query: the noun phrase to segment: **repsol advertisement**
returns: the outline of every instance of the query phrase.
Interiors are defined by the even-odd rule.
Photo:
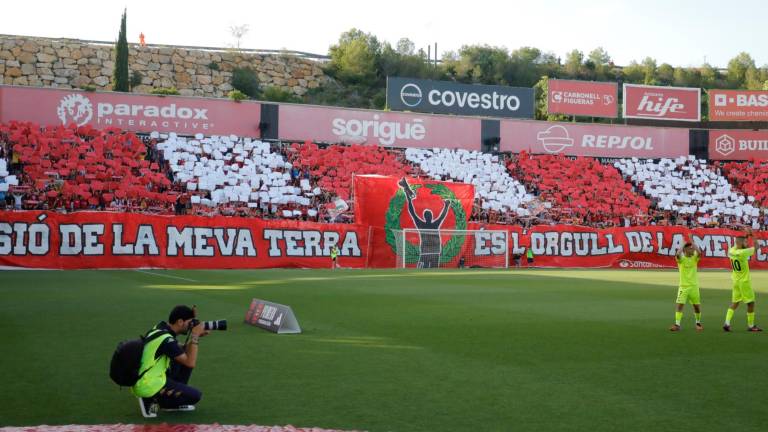
[[[446,81],[439,81],[393,77],[387,77],[387,105],[391,110],[410,111],[443,114],[516,118],[534,118],[534,92],[532,88],[480,85],[469,85]]]

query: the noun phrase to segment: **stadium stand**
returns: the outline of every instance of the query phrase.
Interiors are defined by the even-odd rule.
[[[552,222],[586,225],[619,225],[645,223],[649,211],[650,201],[635,192],[630,184],[626,182],[614,167],[603,165],[597,159],[581,157],[571,159],[561,155],[531,155],[522,151],[518,156],[510,158],[507,167],[511,174],[522,181],[530,191],[536,192],[540,198],[552,204],[547,216]]]
[[[355,145],[333,145],[322,148],[310,142],[302,144],[295,143],[289,146],[288,151],[289,158],[294,164],[297,176],[301,173],[309,173],[311,179],[316,180],[320,188],[346,200],[351,198],[352,177],[356,174],[370,174],[387,175],[399,177],[416,175],[416,171],[410,166],[403,163],[403,153],[377,146]]]
[[[768,225],[768,218],[758,210],[768,204],[768,176],[765,162],[717,162],[708,167],[705,161],[689,157],[656,160],[622,159],[609,166],[594,158],[520,154],[506,157],[462,150],[436,149],[398,149],[361,145],[274,144],[236,136],[184,137],[174,133],[143,136],[113,128],[99,130],[89,127],[41,127],[33,123],[13,122],[0,125],[0,208],[42,209],[63,211],[92,210],[124,211],[167,214],[227,215],[343,222],[351,222],[352,179],[354,174],[372,174],[419,177],[470,183],[477,187],[472,221],[530,225],[535,224],[566,223],[597,227],[651,224],[677,224],[691,226],[733,226],[747,222],[757,229]]]
[[[308,178],[298,178],[302,175],[280,152],[273,152],[268,142],[234,136],[218,136],[204,137],[201,133],[191,139],[172,133],[165,135],[154,133],[150,136],[155,139],[165,139],[155,145],[168,163],[176,183],[181,184],[189,195],[189,202],[193,213],[208,215],[216,214],[305,219],[318,220],[322,212],[319,198],[324,195],[319,187],[311,185]]]
[[[648,160],[630,159],[622,159],[614,163],[615,167],[632,180],[645,194],[651,198],[659,209],[693,216],[699,225],[705,225],[713,222],[727,224],[750,223],[759,216],[759,210],[752,205],[753,197],[746,198],[734,190],[725,178],[710,170],[704,160],[699,160],[692,156],[673,159]]]
[[[70,211],[88,209],[108,209],[122,211],[142,211],[156,213],[168,213],[177,197],[168,193],[171,182],[161,171],[157,163],[152,162],[146,146],[138,136],[113,128],[99,130],[89,127],[62,126],[42,128],[37,124],[12,122],[6,125],[0,125],[0,135],[12,157],[11,167],[15,170],[14,175],[7,176],[5,180],[18,208],[20,199],[23,209],[56,209]]]
[[[406,159],[415,164],[430,178],[438,180],[450,180],[474,184],[477,204],[473,216],[477,217],[481,213],[488,214],[489,222],[506,223],[514,222],[514,218],[531,216],[530,204],[534,201],[533,197],[520,182],[510,176],[498,156],[475,151],[440,149],[414,149],[410,148],[405,151]]]
[[[11,176],[9,170],[9,166],[7,158],[7,143],[4,141],[0,141],[0,209],[12,208],[13,204],[12,202],[6,202],[6,198],[10,196],[10,191],[11,181],[15,186],[18,182],[16,176]]]
[[[719,170],[729,180],[731,184],[737,188],[749,197],[754,197],[754,203],[757,207],[764,208],[768,206],[768,161],[759,161],[737,162],[716,162],[711,166],[715,170]]]

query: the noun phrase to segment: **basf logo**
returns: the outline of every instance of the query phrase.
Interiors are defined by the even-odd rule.
[[[468,115],[516,118],[533,118],[533,89],[501,86],[469,85],[445,81],[438,81],[387,77],[387,104],[390,109],[443,114]]]

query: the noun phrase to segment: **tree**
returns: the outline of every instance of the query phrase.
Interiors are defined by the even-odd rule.
[[[242,38],[249,32],[249,24],[238,25],[230,26],[229,29],[231,34],[235,40],[235,44],[233,46],[236,50],[240,51]]]
[[[657,79],[657,83],[661,85],[672,85],[675,80],[675,68],[667,63],[662,63],[658,68],[656,73]]]
[[[751,90],[761,90],[763,84],[768,77],[768,71],[764,68],[749,67],[745,73],[745,83],[744,88]]]
[[[650,57],[646,57],[642,62],[643,72],[643,84],[649,85],[653,85],[657,83],[656,76],[656,71],[657,65],[656,60]]]
[[[377,74],[382,77],[395,76],[417,78],[427,78],[434,79],[440,77],[440,72],[422,57],[415,53],[413,49],[404,49],[403,42],[408,39],[401,39],[398,43],[398,48],[394,49],[389,43],[384,43],[379,57]]]
[[[566,55],[565,65],[564,66],[566,75],[572,78],[579,78],[581,74],[584,57],[583,53],[581,51],[574,49]]]
[[[630,64],[624,67],[621,72],[624,82],[629,83],[636,84],[643,83],[644,79],[644,71],[643,66],[639,64],[633,60]]]
[[[260,94],[260,87],[257,75],[253,70],[247,67],[233,69],[232,73],[231,84],[233,88],[241,92],[251,98],[254,99],[258,98]]]
[[[121,19],[121,24],[118,39],[115,48],[115,64],[113,72],[113,91],[126,92],[130,91],[130,83],[128,63],[128,48],[126,32],[127,10],[124,9],[124,12]]]
[[[594,71],[594,79],[602,81],[603,80],[614,79],[612,71],[612,60],[608,53],[601,47],[599,47],[589,52],[587,61],[591,63]]]
[[[687,68],[679,67],[674,70],[674,79],[673,83],[675,86],[686,87],[701,87],[701,74],[699,70],[695,68]]]
[[[744,88],[746,84],[746,74],[748,69],[756,69],[755,63],[751,56],[745,52],[741,52],[728,62],[726,79],[727,83],[730,88]]]
[[[511,62],[508,52],[505,48],[486,45],[474,45],[468,46],[466,45],[461,47],[458,53],[458,58],[449,60],[444,63],[444,67],[451,71],[455,80],[466,83],[491,84],[508,85],[507,79],[513,76]]]
[[[402,38],[397,41],[396,49],[397,53],[401,55],[405,55],[409,56],[414,55],[415,51],[415,45],[410,39],[406,38]]]
[[[381,47],[377,37],[354,28],[341,35],[338,43],[330,48],[330,54],[331,60],[327,69],[333,76],[348,83],[361,84],[371,86],[375,85],[378,78],[377,69]]]
[[[507,84],[516,86],[529,87],[533,86],[539,81],[541,76],[552,72],[556,73],[556,70],[552,70],[552,62],[556,60],[553,55],[542,53],[539,49],[532,47],[521,47],[510,54],[509,59],[509,63],[505,70],[504,80]]]
[[[705,88],[714,88],[719,87],[718,83],[719,77],[719,73],[715,68],[705,62],[699,69],[699,71],[701,78],[700,85]]]

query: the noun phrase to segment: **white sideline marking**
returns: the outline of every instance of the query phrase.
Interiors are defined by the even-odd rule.
[[[192,279],[175,276],[156,273],[140,270],[135,270],[135,272],[151,275],[169,278],[182,280],[192,282],[199,282],[197,281]]]
[[[75,425],[49,426],[45,425],[39,426],[15,427],[0,427],[0,432],[106,432],[132,432],[138,430],[153,432],[171,432],[177,430],[190,430],[198,432],[297,432],[345,432],[340,430],[336,430],[316,428],[297,428],[292,426],[226,425],[218,425],[218,424],[206,425],[189,424],[171,425],[163,424],[139,424],[141,425],[127,424]]]

